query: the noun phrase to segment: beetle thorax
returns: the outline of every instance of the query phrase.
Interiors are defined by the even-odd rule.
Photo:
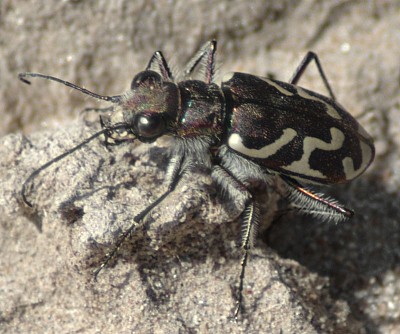
[[[177,136],[183,138],[206,137],[220,138],[223,127],[222,125],[223,121],[225,106],[224,97],[220,88],[215,84],[207,84],[201,81],[193,80],[190,80],[179,83],[179,87],[181,99],[181,104],[179,122],[176,133]]]

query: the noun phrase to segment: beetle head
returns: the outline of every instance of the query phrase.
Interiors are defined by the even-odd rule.
[[[171,82],[163,81],[161,76],[156,72],[150,70],[146,70],[137,74],[134,78],[131,85],[131,90],[121,96],[107,122],[110,125],[118,123],[122,123],[126,124],[126,129],[120,130],[117,135],[119,140],[123,140],[124,136],[136,138],[143,142],[152,142],[161,136],[172,132],[176,123],[177,116],[179,105],[179,93],[177,85]]]

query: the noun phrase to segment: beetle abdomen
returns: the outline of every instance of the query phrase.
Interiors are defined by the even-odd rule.
[[[228,147],[267,169],[292,176],[304,181],[327,184],[347,182],[359,176],[369,165],[372,161],[374,156],[374,146],[371,138],[356,120],[335,101],[326,97],[291,84],[242,73],[234,73],[221,84],[227,101],[227,113],[230,113],[230,123],[226,137]]]

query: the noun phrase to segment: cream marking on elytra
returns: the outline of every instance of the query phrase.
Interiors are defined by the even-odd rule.
[[[287,96],[293,96],[294,94],[284,88],[277,83],[269,79],[265,78],[259,78],[261,79],[278,90],[281,93]]]
[[[297,133],[294,129],[288,128],[283,131],[283,132],[281,137],[274,142],[263,147],[259,149],[252,149],[247,147],[243,145],[243,141],[240,135],[236,133],[234,133],[229,137],[228,142],[228,146],[238,152],[250,157],[265,159],[274,154],[281,148],[286,145],[290,142],[296,137]]]
[[[320,149],[328,151],[332,151],[341,148],[345,139],[343,132],[336,128],[331,127],[330,130],[331,138],[332,138],[330,142],[326,142],[320,139],[313,137],[308,137],[304,138],[303,145],[303,154],[300,160],[294,161],[291,165],[281,167],[286,170],[291,171],[296,173],[319,178],[324,179],[327,177],[320,172],[320,171],[312,169],[309,163],[309,159],[312,153],[316,149]]]
[[[343,169],[346,176],[346,179],[349,180],[353,179],[357,174],[357,173],[354,168],[354,163],[352,158],[348,157],[347,157],[342,160]]]
[[[227,73],[223,75],[222,80],[222,82],[227,82],[233,78],[235,74],[235,72],[227,72]]]
[[[360,169],[359,168],[360,172],[357,175],[361,174],[369,165],[373,156],[372,150],[371,147],[362,141],[360,143],[362,154],[363,160]]]
[[[330,116],[337,119],[342,119],[342,118],[338,112],[333,107],[317,97],[311,95],[307,93],[304,89],[300,87],[296,87],[299,96],[300,96],[306,99],[320,102],[324,104],[327,110],[326,110],[329,116]]]
[[[360,145],[363,159],[361,164],[359,168],[355,170],[354,167],[354,163],[352,158],[348,157],[347,157],[342,160],[343,168],[344,172],[346,176],[346,180],[351,180],[355,178],[361,174],[368,166],[372,156],[372,151],[370,147],[363,142],[361,140]]]

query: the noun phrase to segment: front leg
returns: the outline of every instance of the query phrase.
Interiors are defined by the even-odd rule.
[[[100,266],[93,272],[95,281],[97,277],[100,272],[110,261],[116,255],[124,241],[133,233],[136,228],[138,228],[143,220],[149,213],[152,210],[162,202],[175,188],[185,171],[188,165],[185,160],[184,156],[176,154],[170,160],[167,171],[167,180],[168,186],[167,190],[152,203],[133,218],[133,222],[131,226],[125,231],[120,235],[112,250],[108,253]]]

